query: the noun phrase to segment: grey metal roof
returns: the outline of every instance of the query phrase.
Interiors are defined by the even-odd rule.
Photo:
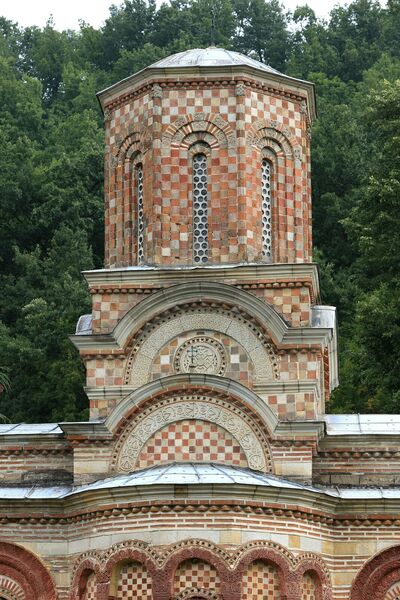
[[[32,424],[21,423],[17,424],[0,424],[0,435],[30,435],[53,434],[62,434],[63,432],[58,423],[48,423]]]
[[[400,435],[400,414],[341,414],[333,415],[325,415],[324,418],[328,435],[386,435]]]
[[[277,478],[277,477],[248,469],[213,463],[173,463],[153,467],[122,475],[102,480],[75,489],[70,493],[74,494],[89,490],[123,487],[159,485],[203,485],[218,484],[227,485],[234,484],[285,488],[290,489],[312,489],[297,483]]]
[[[0,487],[0,500],[11,500],[64,499],[81,493],[120,488],[135,488],[143,486],[162,485],[236,485],[290,490],[294,492],[306,491],[322,496],[347,500],[352,499],[356,500],[363,499],[369,500],[380,499],[400,499],[400,488],[316,488],[247,469],[218,464],[176,463],[152,467],[129,474],[116,476],[80,486],[60,486]]]
[[[76,335],[91,335],[92,333],[92,314],[84,314],[79,317],[76,327],[76,332],[75,330]]]
[[[150,65],[150,68],[159,68],[206,67],[213,66],[217,67],[232,66],[247,66],[271,73],[280,74],[280,72],[265,64],[240,53],[212,46],[204,49],[198,48],[189,50],[175,54],[162,59]]]

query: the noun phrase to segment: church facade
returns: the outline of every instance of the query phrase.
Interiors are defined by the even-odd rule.
[[[84,273],[92,299],[92,314],[81,317],[72,340],[86,366],[89,422],[0,426],[0,600],[200,600],[395,600],[400,598],[400,418],[392,415],[329,415],[324,408],[338,382],[336,320],[334,307],[321,305],[317,265],[312,260],[310,165],[310,126],[317,113],[313,84],[289,77],[245,56],[218,48],[186,51],[166,58],[99,93],[105,124],[105,268]]]

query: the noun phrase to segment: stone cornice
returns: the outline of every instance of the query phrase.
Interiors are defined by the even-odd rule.
[[[296,393],[310,393],[319,394],[319,384],[317,381],[305,380],[287,381],[279,380],[274,380],[263,383],[254,385],[253,390],[256,394],[273,394]],[[137,387],[127,385],[125,386],[93,387],[86,387],[85,391],[89,399],[93,400],[106,399],[115,399],[120,400],[137,389]],[[65,424],[61,424],[61,426],[64,431]],[[68,425],[76,425],[74,424],[67,424]]]
[[[224,266],[192,267],[160,268],[156,267],[133,267],[84,271],[83,274],[90,288],[113,288],[116,292],[131,286],[137,286],[145,292],[146,287],[166,285],[192,281],[197,282],[205,280],[211,281],[232,282],[243,284],[255,285],[267,282],[276,283],[278,288],[280,283],[293,287],[296,282],[311,283],[315,297],[319,297],[319,286],[318,267],[316,263],[270,264],[256,264]]]
[[[198,520],[207,514],[211,517],[223,516],[225,521],[230,513],[235,519],[252,515],[259,519],[282,519],[287,522],[317,524],[332,529],[354,527],[370,528],[375,530],[388,527],[397,529],[400,524],[400,499],[372,499],[348,500],[315,492],[261,488],[257,486],[229,486],[216,484],[193,486],[143,486],[131,489],[117,488],[86,492],[65,498],[55,499],[18,499],[0,500],[0,522],[4,525],[14,523],[27,526],[38,525],[68,526],[80,523],[100,522],[121,518],[140,521],[156,515],[165,515],[168,520],[170,515],[181,518],[192,516]],[[134,496],[141,499],[133,500]]]
[[[311,122],[316,116],[316,109],[315,86],[310,82],[298,79],[279,73],[267,72],[245,65],[235,66],[213,66],[181,67],[165,68],[149,67],[99,92],[97,97],[103,111],[107,108],[113,108],[130,99],[146,92],[151,92],[154,85],[159,85],[163,88],[170,87],[196,86],[200,82],[209,86],[216,85],[225,87],[242,83],[247,86],[261,90],[272,95],[283,96],[296,102],[307,101]]]
[[[325,437],[320,451],[330,453],[338,451],[342,452],[351,451],[356,451],[355,448],[362,452],[364,451],[373,452],[376,445],[383,446],[381,445],[395,446],[399,447],[399,434],[394,432],[393,433],[381,432],[375,434],[355,433],[344,435],[331,435],[328,433]]]

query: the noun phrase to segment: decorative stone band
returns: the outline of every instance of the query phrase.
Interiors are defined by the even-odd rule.
[[[129,517],[133,525],[136,519],[141,525],[156,515],[161,516],[165,514],[169,524],[172,515],[175,519],[184,518],[186,523],[189,517],[193,517],[193,522],[198,524],[198,519],[206,515],[211,518],[220,515],[226,518],[230,515],[234,516],[236,520],[242,518],[244,528],[250,514],[259,520],[272,519],[280,520],[285,524],[289,523],[320,525],[334,531],[344,528],[346,530],[356,528],[367,529],[377,532],[382,529],[392,529],[395,535],[400,525],[399,513],[395,511],[383,515],[373,513],[369,514],[363,513],[361,507],[359,514],[352,515],[346,514],[331,514],[310,508],[306,510],[299,508],[298,504],[293,503],[293,506],[273,506],[270,501],[266,503],[253,501],[249,504],[239,501],[226,500],[222,505],[221,500],[211,501],[203,500],[156,500],[152,499],[134,503],[127,502],[113,508],[100,508],[96,507],[91,510],[89,506],[77,512],[75,505],[71,512],[61,510],[57,513],[43,512],[43,499],[33,515],[26,512],[22,514],[12,512],[15,505],[15,500],[5,516],[0,517],[0,524],[18,524],[19,527],[24,526],[29,530],[34,525],[56,525],[67,526],[88,523],[109,524],[110,518],[115,520],[119,518],[125,520]],[[98,494],[96,501],[101,498],[103,494]],[[52,506],[54,510],[54,500]]]
[[[160,80],[154,79],[151,83],[147,83],[139,87],[133,91],[122,95],[107,104],[104,109],[104,113],[109,121],[108,115],[115,109],[133,99],[148,93],[152,95],[155,84],[161,88],[161,94],[163,89],[182,89],[182,87],[194,89],[199,89],[204,90],[205,86],[203,81],[196,79],[192,80],[188,79],[178,83],[176,79],[166,80],[164,79]],[[302,95],[296,94],[286,89],[272,86],[253,79],[247,78],[243,82],[243,72],[239,79],[228,82],[227,80],[213,79],[207,76],[207,87],[218,87],[226,88],[231,84],[236,94],[235,84],[237,83],[245,88],[247,87],[260,90],[266,93],[271,94],[277,97],[284,97],[293,101],[301,104],[306,102],[307,98]]]
[[[170,310],[183,306],[187,309],[195,303],[214,307],[229,307],[234,310],[258,329],[258,333],[270,342],[271,337],[275,345],[282,346],[314,347],[327,346],[332,337],[332,329],[325,327],[290,327],[272,306],[247,291],[226,284],[201,281],[189,283],[187,281],[162,290],[149,296],[134,307],[124,315],[111,334],[96,336],[87,335],[83,336],[75,335],[69,337],[79,350],[93,350],[97,348],[110,352],[126,348],[129,343],[146,324]]]
[[[135,470],[135,466],[141,450],[150,437],[166,425],[181,420],[192,419],[208,421],[220,426],[235,438],[245,454],[250,468],[259,471],[271,471],[271,463],[268,450],[264,437],[260,431],[256,432],[245,422],[249,419],[240,409],[229,410],[227,403],[214,398],[185,396],[171,398],[167,404],[166,401],[156,404],[145,416],[141,415],[134,422],[130,428],[129,432],[122,436],[123,443],[117,448],[116,471],[121,472],[130,472]]]

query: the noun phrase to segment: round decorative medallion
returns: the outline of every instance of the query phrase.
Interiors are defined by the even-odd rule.
[[[224,375],[226,368],[226,356],[223,346],[217,341],[208,337],[199,336],[190,339],[183,343],[177,350],[174,361],[174,366],[176,371],[182,373],[196,373]]]

